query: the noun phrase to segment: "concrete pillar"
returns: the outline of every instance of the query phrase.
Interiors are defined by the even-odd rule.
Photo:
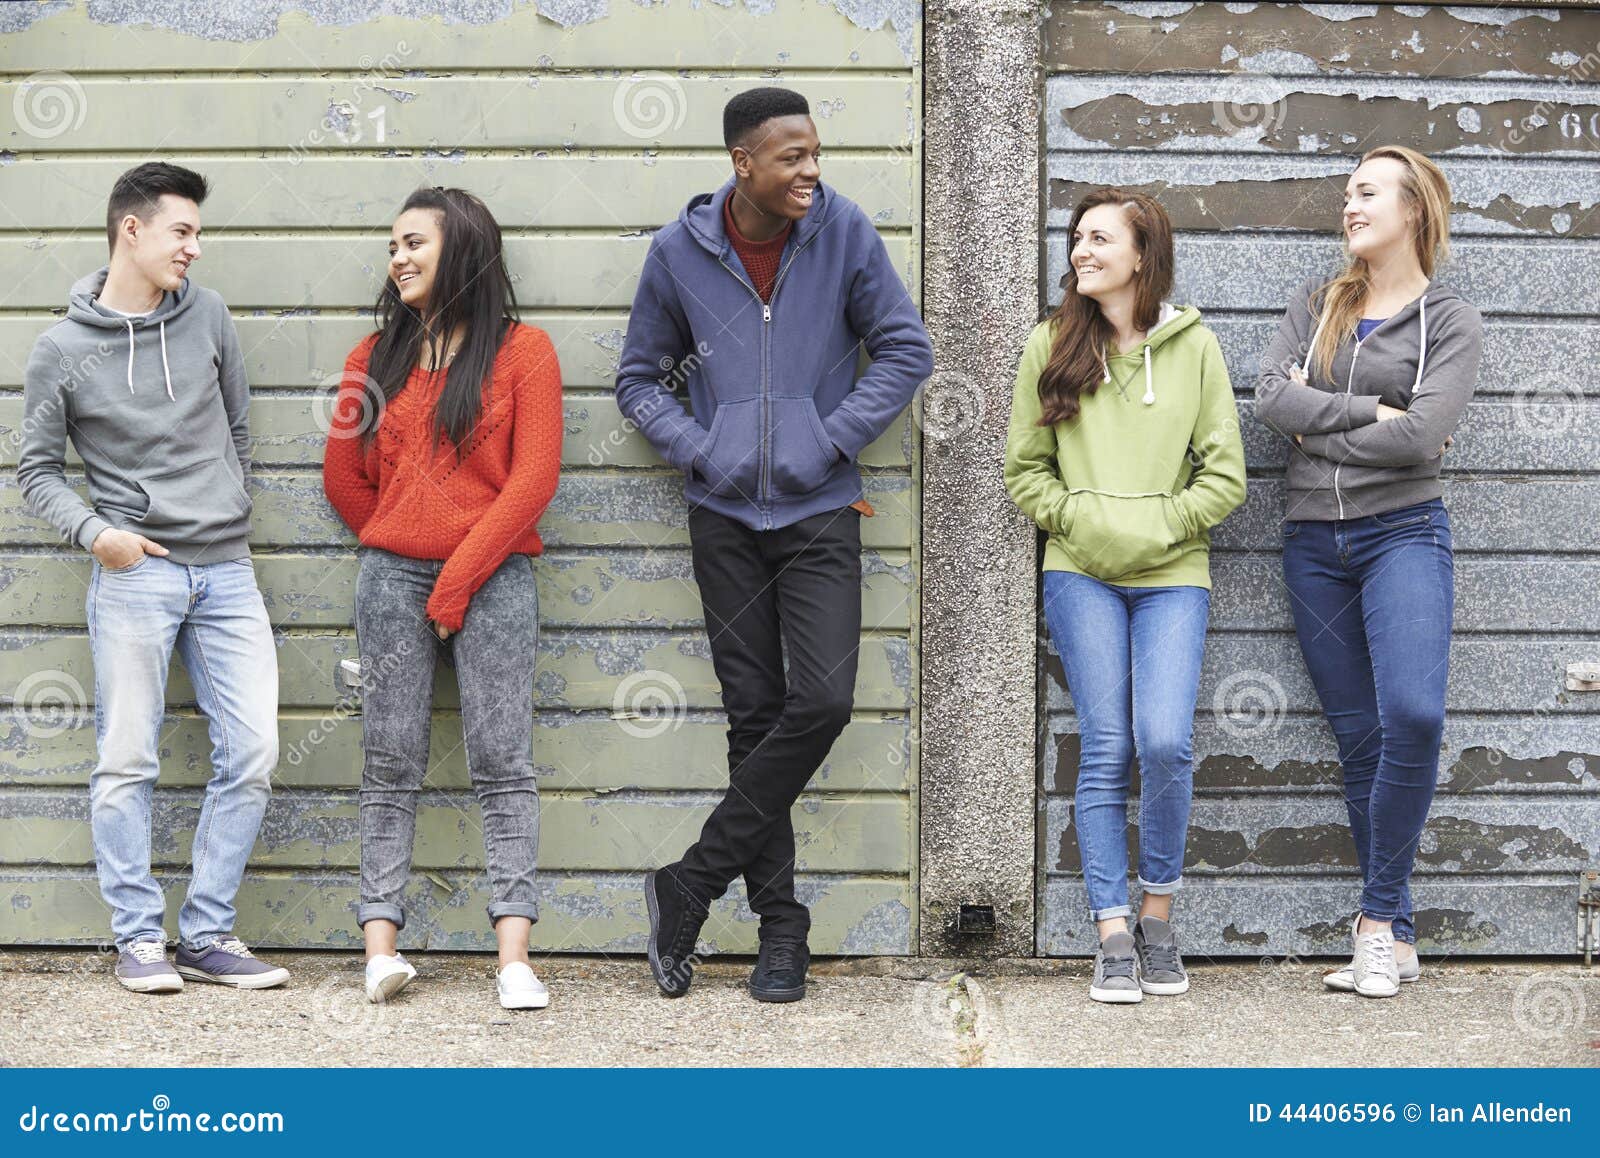
[[[1037,531],[1009,502],[1000,473],[1016,358],[1037,315],[1040,253],[1040,6],[1027,0],[932,0],[925,8],[923,310],[934,342],[936,373],[924,392],[921,561],[920,951],[925,955],[1032,956],[1034,941]],[[992,906],[996,928],[993,934],[964,934],[956,928],[961,905]]]

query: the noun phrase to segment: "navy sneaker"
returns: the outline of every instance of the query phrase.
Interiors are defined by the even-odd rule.
[[[748,983],[749,992],[756,1000],[766,1002],[791,1002],[801,1000],[805,995],[809,950],[804,940],[797,938],[771,938],[761,942],[758,961]]]
[[[164,944],[158,941],[142,940],[131,943],[120,950],[114,971],[117,980],[128,990],[143,993],[172,992],[182,991],[183,979],[167,959]]]
[[[289,979],[289,973],[285,968],[271,966],[253,956],[249,949],[236,938],[228,937],[203,950],[195,951],[180,945],[176,954],[176,969],[181,976],[190,980],[214,982],[244,989],[261,989],[281,985]]]

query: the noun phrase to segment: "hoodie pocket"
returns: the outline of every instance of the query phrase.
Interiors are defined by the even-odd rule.
[[[240,478],[221,457],[214,457],[170,471],[138,480],[138,486],[150,500],[145,512],[133,521],[159,544],[164,534],[181,542],[204,542],[233,532],[251,513],[252,503],[245,493]]]
[[[772,480],[778,493],[788,495],[806,495],[822,485],[842,457],[826,433],[812,396],[776,396],[771,399],[773,410],[772,441]]]
[[[712,493],[728,497],[741,497],[754,500],[758,492],[761,436],[760,427],[760,398],[752,398],[720,404],[713,417],[706,448],[696,469]]]
[[[1066,544],[1073,557],[1089,574],[1108,582],[1157,567],[1175,558],[1184,537],[1180,519],[1169,494],[1127,497],[1080,490]]]

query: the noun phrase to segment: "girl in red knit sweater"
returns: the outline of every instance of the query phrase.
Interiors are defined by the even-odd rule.
[[[528,941],[536,906],[538,799],[532,764],[533,686],[537,637],[537,597],[531,557],[543,552],[536,526],[556,490],[563,428],[560,372],[554,348],[544,331],[520,323],[496,222],[479,198],[459,189],[423,188],[410,195],[392,229],[388,275],[377,303],[378,330],[351,351],[335,402],[323,463],[326,496],[362,544],[354,612],[363,686],[364,762],[360,799],[361,895],[357,918],[365,936],[368,999],[386,1001],[416,976],[395,945],[405,921],[417,802],[428,764],[435,653],[449,648],[459,682],[463,749],[482,814],[490,888],[488,911],[499,949],[498,997],[505,1008],[543,1008],[549,995],[528,964]]]

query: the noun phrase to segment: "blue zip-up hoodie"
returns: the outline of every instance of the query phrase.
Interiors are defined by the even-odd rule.
[[[698,195],[651,242],[630,315],[616,385],[618,406],[670,464],[686,473],[685,499],[759,530],[779,528],[863,498],[856,457],[888,429],[932,371],[932,342],[871,221],[857,205],[818,182],[809,211],[791,230],[769,299],[762,303],[724,228],[724,202],[735,186],[731,180],[715,193]],[[858,354],[863,345],[872,363],[857,380]],[[676,392],[686,386],[692,415]]]

